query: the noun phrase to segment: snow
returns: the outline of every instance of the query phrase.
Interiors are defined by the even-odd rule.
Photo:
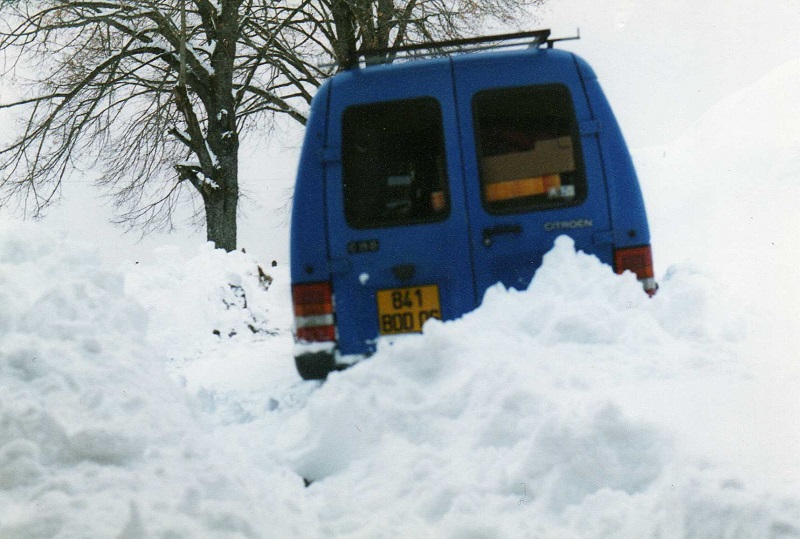
[[[186,47],[187,52],[192,55],[197,63],[203,70],[203,74],[209,78],[215,75],[216,71],[205,54],[200,54],[199,52],[191,43],[187,42]],[[207,54],[205,49],[199,49],[203,52]],[[211,50],[213,53],[213,46]]]
[[[800,230],[789,208],[800,205],[800,185],[797,180],[800,163],[796,144],[800,137],[800,105],[790,89],[800,81],[800,58],[785,64],[759,81],[719,102],[700,118],[699,123],[670,145],[653,146],[635,153],[639,175],[649,180],[643,184],[646,201],[667,200],[667,204],[649,204],[653,236],[692,238],[679,244],[654,241],[661,253],[666,260],[689,260],[708,263],[707,270],[716,270],[726,283],[766,305],[782,305],[781,311],[800,321],[796,299],[800,296],[797,280],[787,277],[797,259],[794,247],[800,243]],[[673,219],[676,212],[684,213],[692,219]],[[772,279],[780,279],[783,287],[775,287]]]
[[[251,537],[254,529],[272,529],[277,537],[300,536],[306,518],[297,511],[294,499],[302,499],[302,481],[275,466],[261,465],[256,473],[251,460],[210,430],[199,400],[170,378],[166,370],[168,357],[147,340],[148,312],[126,292],[124,275],[100,267],[91,250],[36,227],[5,223],[0,238],[0,344],[0,536],[6,538],[75,537]],[[269,512],[283,515],[277,522],[270,522]]]
[[[674,140],[634,151],[650,218],[660,292],[649,299],[631,274],[619,276],[561,236],[525,292],[491,287],[479,309],[454,322],[429,321],[423,334],[379,343],[379,353],[320,384],[300,381],[293,366],[288,267],[244,252],[225,253],[203,245],[191,252],[161,245],[145,259],[132,258],[122,242],[113,257],[56,224],[0,220],[0,538],[334,538],[338,537],[549,538],[800,538],[800,364],[796,210],[798,203],[800,112],[793,90],[800,79],[800,59],[789,61],[717,103]]]
[[[206,152],[209,157],[211,161],[211,165],[215,168],[219,168],[219,159],[210,147],[207,140],[205,142]],[[216,185],[215,188],[219,188]]]
[[[798,428],[759,415],[766,409],[788,406],[799,412],[788,390],[800,382],[796,376],[782,388],[788,393],[763,395],[765,409],[755,412],[748,397],[759,394],[767,383],[746,359],[746,327],[721,291],[700,274],[680,267],[664,278],[658,296],[649,301],[632,275],[619,277],[595,258],[575,251],[571,240],[561,237],[526,292],[516,292],[497,286],[487,292],[482,308],[456,322],[427,324],[424,336],[408,338],[381,348],[375,357],[329,379],[278,435],[274,457],[315,482],[308,490],[321,506],[319,510],[325,536],[402,537],[716,537],[735,529],[734,537],[763,537],[787,527],[799,532],[800,499],[783,493],[797,488],[800,469]],[[768,428],[791,428],[794,438],[770,437]]]
[[[649,300],[632,274],[618,276],[592,256],[576,251],[571,240],[561,236],[526,292],[491,287],[481,308],[458,321],[427,323],[424,334],[381,343],[376,356],[332,377],[323,385],[299,381],[292,365],[287,267],[262,267],[245,252],[225,253],[206,246],[188,260],[169,247],[156,252],[157,263],[105,268],[90,249],[36,225],[5,222],[0,238],[2,298],[0,372],[0,532],[3,537],[701,537],[792,537],[800,533],[800,441],[797,370],[759,355],[763,329],[757,316],[740,310],[723,286],[688,266],[674,266],[661,279],[659,294]]]

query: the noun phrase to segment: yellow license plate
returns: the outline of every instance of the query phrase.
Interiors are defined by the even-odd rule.
[[[378,290],[377,296],[379,331],[383,335],[416,332],[420,332],[425,321],[431,318],[441,319],[439,292],[437,284],[424,286]]]

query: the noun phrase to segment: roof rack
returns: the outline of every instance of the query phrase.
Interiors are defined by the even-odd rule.
[[[348,54],[347,62],[344,69],[353,69],[359,67],[361,57],[368,65],[390,63],[399,56],[403,58],[414,57],[426,57],[457,52],[471,52],[481,50],[526,45],[531,48],[537,48],[546,44],[548,48],[552,48],[554,43],[559,41],[580,39],[579,31],[575,37],[561,38],[550,38],[550,28],[532,31],[448,40],[383,48],[371,48],[353,51]]]

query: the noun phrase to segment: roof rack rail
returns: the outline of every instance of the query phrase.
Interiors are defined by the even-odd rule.
[[[452,52],[473,51],[523,45],[527,43],[529,47],[540,47],[545,44],[551,49],[555,42],[580,38],[579,31],[577,36],[565,38],[550,38],[550,29],[538,30],[478,37],[456,39],[383,48],[370,48],[349,52],[345,69],[353,69],[359,67],[361,57],[368,65],[373,64],[391,63],[399,54],[406,58],[409,53],[428,51],[423,56],[428,56],[445,53],[445,49],[456,49]]]

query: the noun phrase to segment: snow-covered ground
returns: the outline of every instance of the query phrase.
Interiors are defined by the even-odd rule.
[[[146,262],[106,263],[93,248],[46,224],[0,221],[0,538],[400,538],[800,538],[800,387],[798,233],[800,112],[793,90],[800,79],[800,62],[790,62],[714,107],[676,142],[634,152],[650,211],[661,289],[649,300],[631,275],[617,276],[592,257],[576,251],[568,238],[559,239],[526,292],[490,288],[480,309],[455,322],[426,324],[425,333],[382,345],[374,357],[320,384],[300,381],[292,366],[288,268],[239,252],[227,254],[204,246],[191,256],[163,246]]]

